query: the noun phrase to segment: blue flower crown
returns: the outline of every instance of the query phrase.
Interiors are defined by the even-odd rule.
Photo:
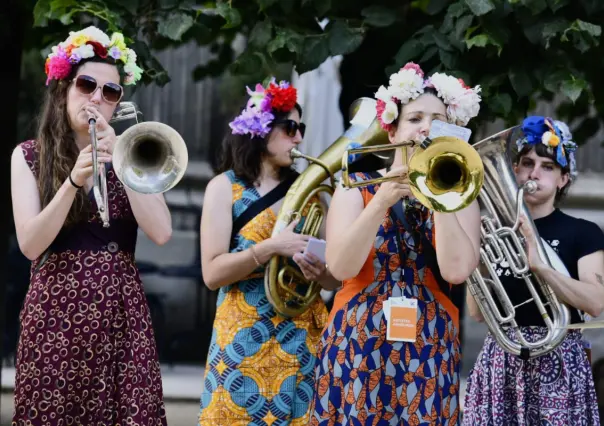
[[[519,152],[527,145],[534,146],[539,143],[544,144],[555,157],[557,163],[563,168],[568,166],[570,171],[570,176],[574,179],[577,175],[577,171],[575,157],[574,153],[577,149],[577,145],[572,139],[572,135],[567,124],[561,121],[555,120],[548,117],[536,116],[529,116],[524,119],[521,128],[524,135],[515,142]]]

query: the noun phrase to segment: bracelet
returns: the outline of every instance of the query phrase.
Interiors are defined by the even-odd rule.
[[[259,261],[255,251],[254,246],[250,246],[250,250],[253,258],[255,262],[258,267],[261,267],[262,265]]]
[[[77,189],[80,189],[84,186],[80,186],[76,184],[73,180],[71,176],[71,174],[69,174],[68,177],[71,184],[71,185]]]

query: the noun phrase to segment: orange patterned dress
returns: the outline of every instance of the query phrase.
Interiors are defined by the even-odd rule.
[[[419,232],[424,232],[428,240],[434,242],[433,218],[431,212],[420,204],[411,202],[412,208],[407,216],[408,230],[397,220],[386,214],[376,237],[373,249],[357,277],[345,283],[336,296],[328,325],[322,336],[318,357],[316,376],[317,389],[314,402],[314,411],[310,425],[317,426],[448,425],[456,425],[459,417],[458,391],[459,387],[460,351],[458,310],[441,289],[427,263]],[[382,306],[388,297],[402,297],[418,300],[418,318],[415,342],[388,341],[386,337],[387,326]],[[365,206],[373,198],[378,185],[361,188]],[[364,174],[357,174],[352,179],[368,179]]]
[[[264,288],[264,270],[259,268],[244,280],[220,289],[214,326],[205,373],[199,418],[199,426],[268,425],[308,426],[314,389],[314,372],[318,342],[327,319],[327,311],[320,297],[303,315],[293,319],[287,319],[277,315],[268,301]],[[231,243],[231,252],[239,252],[270,237],[276,218],[271,208],[267,208],[244,226]],[[256,189],[237,178],[231,170],[225,174],[231,179],[233,195],[233,220],[243,213],[251,204],[260,197]]]

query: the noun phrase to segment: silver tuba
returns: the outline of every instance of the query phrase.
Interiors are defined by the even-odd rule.
[[[528,260],[523,244],[523,238],[519,230],[519,219],[521,214],[526,216],[535,236],[539,235],[532,219],[523,201],[524,192],[533,193],[537,187],[535,181],[530,181],[518,187],[509,157],[513,144],[522,135],[520,127],[516,126],[496,134],[473,145],[484,162],[484,182],[478,198],[483,214],[481,218],[481,234],[480,265],[469,278],[466,283],[478,306],[492,335],[505,351],[525,359],[541,356],[557,347],[565,337],[570,319],[570,313],[568,307],[560,301],[545,281],[530,271]],[[503,261],[507,261],[514,275],[518,278],[523,278],[532,296],[520,305],[533,302],[541,314],[548,332],[542,339],[532,342],[526,340],[516,321],[515,307],[510,300],[493,266]],[[547,243],[538,237],[538,252],[544,262],[565,275],[570,275],[561,260]],[[503,326],[511,327],[515,332],[517,342],[507,336]],[[494,297],[498,297],[502,310],[496,305]],[[546,310],[546,306],[550,306],[551,314]]]
[[[177,131],[165,124],[158,122],[142,122],[142,114],[134,102],[121,102],[116,109],[109,123],[119,135],[112,154],[112,164],[117,177],[124,185],[136,192],[146,194],[153,194],[162,193],[174,187],[183,177],[188,164],[188,153],[185,142]],[[92,147],[93,177],[93,191],[101,220],[104,227],[109,227],[109,207],[107,197],[107,189],[105,167],[104,163],[98,163],[97,158],[96,119],[89,120]]]

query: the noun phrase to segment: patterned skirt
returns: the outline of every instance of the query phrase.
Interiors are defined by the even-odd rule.
[[[559,426],[600,426],[598,408],[592,372],[583,345],[581,332],[572,329],[557,349],[540,357],[525,361],[514,355],[504,352],[489,332],[468,380],[463,415],[463,425],[472,426],[478,425],[485,426],[498,425],[507,426],[518,425],[525,426],[536,425]],[[523,332],[529,341],[537,340],[545,335],[545,327],[523,327]],[[513,331],[509,330],[507,335],[513,339]]]

